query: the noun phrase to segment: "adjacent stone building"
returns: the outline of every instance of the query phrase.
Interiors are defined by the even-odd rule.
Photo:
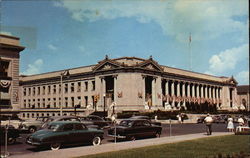
[[[250,111],[250,89],[249,85],[241,85],[237,87],[238,99],[238,105],[240,105],[238,109],[243,110],[245,110]]]
[[[24,47],[20,45],[18,36],[16,37],[0,34],[0,105],[1,113],[15,113],[19,112],[20,107],[19,100],[20,102],[19,87],[19,57],[20,52],[24,50]]]
[[[201,111],[210,110],[232,110],[236,105],[237,91],[236,87],[237,83],[233,77],[219,77],[183,70],[162,65],[160,65],[151,57],[147,59],[143,59],[135,57],[126,57],[110,59],[106,56],[106,58],[94,65],[59,71],[29,76],[23,76],[20,78],[21,82],[20,92],[21,96],[21,107],[22,117],[53,116],[59,116],[61,110],[64,115],[74,114],[75,110],[78,115],[84,115],[96,111],[107,113],[111,115],[114,113],[126,111],[147,111],[160,109],[161,110],[197,110]]]

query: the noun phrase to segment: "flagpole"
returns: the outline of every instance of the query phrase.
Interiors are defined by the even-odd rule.
[[[189,63],[190,61],[189,66],[189,70],[192,71],[192,56],[191,43],[192,39],[191,36],[191,32],[189,35],[189,61],[190,59]]]

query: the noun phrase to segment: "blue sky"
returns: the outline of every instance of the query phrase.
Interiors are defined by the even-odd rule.
[[[7,34],[20,37],[21,44],[27,48],[21,53],[20,68],[20,73],[28,75],[54,71],[59,70],[95,64],[104,58],[106,54],[111,58],[127,56],[133,56],[143,58],[149,58],[150,54],[160,64],[187,70],[219,76],[234,76],[240,85],[245,84],[249,84],[249,17],[248,0],[132,0],[56,0],[52,1],[44,0],[1,0],[1,33]],[[190,44],[189,38],[190,34],[192,39]]]

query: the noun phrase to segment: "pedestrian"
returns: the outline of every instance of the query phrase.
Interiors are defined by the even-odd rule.
[[[182,112],[181,115],[181,123],[185,122],[184,121],[184,118],[185,116]]]
[[[204,119],[206,126],[207,135],[211,135],[212,133],[212,124],[213,120],[209,113],[208,113],[205,119]]]
[[[228,121],[227,128],[229,132],[234,132],[234,128],[233,119],[231,116],[228,118]]]
[[[176,117],[177,117],[179,123],[181,123],[181,117],[179,113]]]
[[[244,120],[241,115],[238,119],[239,126],[243,126],[244,124]]]

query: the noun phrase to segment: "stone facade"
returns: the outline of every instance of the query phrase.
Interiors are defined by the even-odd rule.
[[[0,34],[0,103],[1,113],[12,113],[19,112],[20,107],[19,104],[20,95],[19,92],[19,54],[23,49],[24,51],[24,47],[20,46],[19,42],[19,38],[11,36],[5,35]]]
[[[242,86],[238,86],[237,89],[237,95],[238,93],[237,101],[238,105],[241,105],[236,110],[240,109],[241,110],[245,110],[250,111],[250,89],[249,85],[240,85]]]
[[[136,111],[165,110],[207,110],[211,109],[224,110],[233,110],[233,108],[238,106],[236,102],[237,92],[236,87],[237,83],[233,77],[219,77],[173,68],[167,66],[159,65],[151,56],[148,60],[135,57],[126,57],[110,59],[106,56],[106,58],[94,65],[59,71],[29,76],[21,76],[20,81],[21,113],[21,117],[54,116],[59,116],[61,111],[63,115],[68,115],[76,113],[78,115],[86,115],[94,111],[107,112],[109,116],[115,113],[125,111]],[[79,109],[73,107],[79,106]]]

